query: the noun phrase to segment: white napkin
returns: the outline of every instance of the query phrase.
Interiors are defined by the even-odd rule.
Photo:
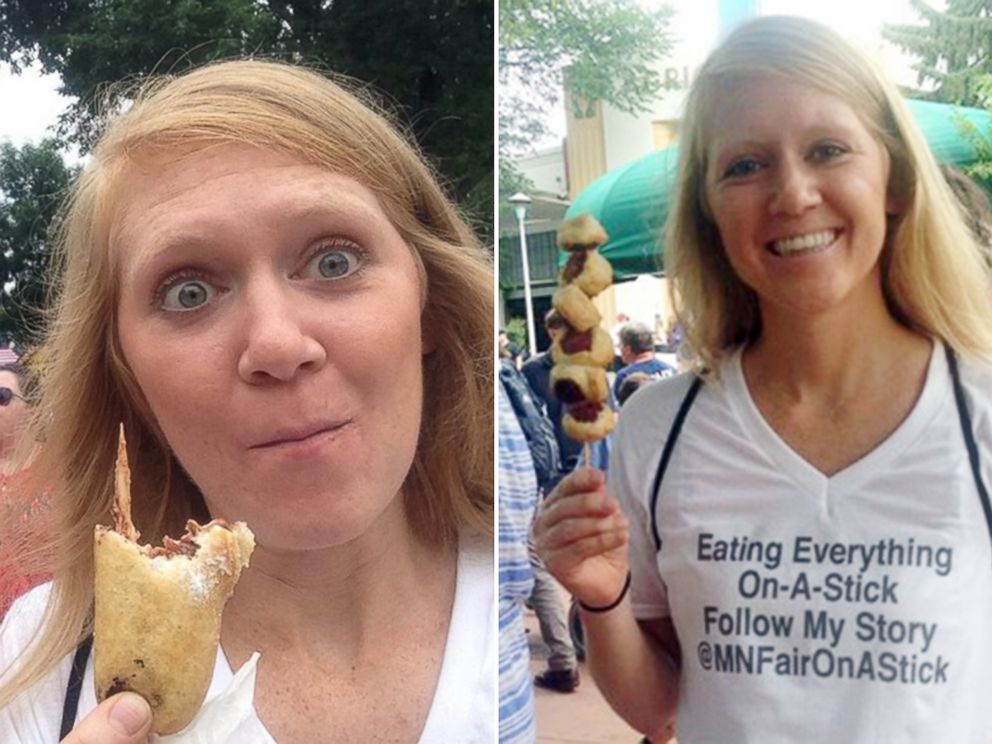
[[[258,742],[272,742],[271,738],[263,728],[254,711],[253,702],[257,662],[261,655],[256,651],[239,669],[225,690],[205,703],[188,726],[179,732],[164,736],[152,735],[151,742],[166,744],[254,744]]]

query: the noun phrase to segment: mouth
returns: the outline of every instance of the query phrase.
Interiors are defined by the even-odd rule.
[[[833,245],[842,233],[840,229],[828,229],[784,238],[770,242],[767,246],[770,251],[780,257],[787,257],[807,255],[824,251]]]
[[[264,441],[249,446],[248,450],[263,450],[307,443],[338,431],[346,427],[352,423],[352,419],[347,419],[342,421],[318,423],[294,428],[280,430]]]

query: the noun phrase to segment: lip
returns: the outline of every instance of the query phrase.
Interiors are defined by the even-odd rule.
[[[269,450],[307,444],[315,441],[325,435],[339,431],[352,423],[352,418],[342,420],[313,422],[308,424],[280,428],[266,435],[265,439],[249,446],[248,450]]]

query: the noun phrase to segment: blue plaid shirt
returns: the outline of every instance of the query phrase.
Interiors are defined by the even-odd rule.
[[[498,438],[499,498],[499,737],[501,744],[532,742],[536,741],[536,731],[528,645],[523,623],[523,604],[530,595],[533,583],[527,541],[538,498],[537,480],[526,440],[500,381],[497,387],[499,410]]]

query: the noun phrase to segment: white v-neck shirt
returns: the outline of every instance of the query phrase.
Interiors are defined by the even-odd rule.
[[[652,484],[668,432],[692,379],[686,375],[646,387],[623,408],[609,479],[631,521],[632,604],[637,618],[672,617],[683,652],[677,727],[680,744],[723,742],[992,742],[992,542],[970,465],[943,348],[935,343],[922,392],[909,415],[889,437],[861,459],[829,478],[787,446],[762,417],[747,389],[739,352],[723,363],[719,380],[705,382],[685,421],[661,486],[656,512],[663,549],[656,553],[649,517]],[[962,360],[961,371],[986,486],[992,486],[992,369]]]
[[[496,607],[492,542],[479,537],[463,536],[459,548],[455,595],[442,666],[429,714],[419,740],[420,744],[448,744],[452,742],[489,743],[495,741],[495,711],[497,648]],[[63,703],[71,666],[71,657],[67,657],[56,669],[7,708],[0,709],[0,743],[47,744],[57,741]],[[0,627],[0,670],[6,669],[18,652],[29,643],[44,611],[50,588],[47,584],[34,589],[16,602]],[[214,673],[206,698],[210,700],[227,688],[233,678],[233,672],[222,650],[218,647]],[[275,741],[255,714],[239,730],[237,744],[270,744]],[[96,707],[92,654],[86,668],[81,691],[77,722]]]

